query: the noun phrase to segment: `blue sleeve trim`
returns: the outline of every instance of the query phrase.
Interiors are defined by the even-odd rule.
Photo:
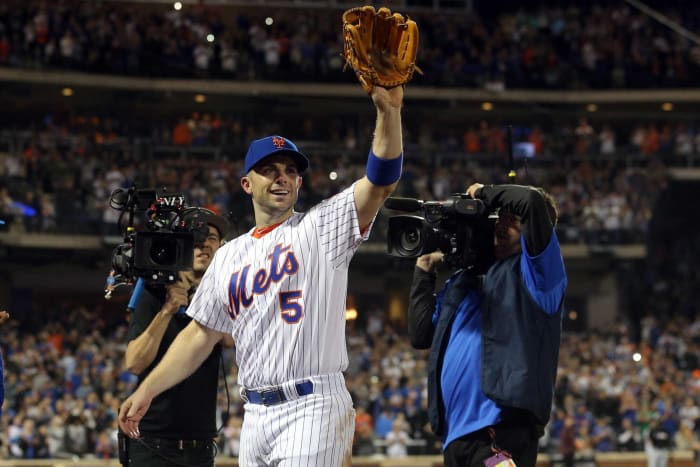
[[[390,159],[385,159],[379,158],[370,148],[366,170],[366,174],[369,181],[375,185],[382,186],[386,186],[391,185],[400,179],[402,172],[403,153],[400,154],[398,158]]]

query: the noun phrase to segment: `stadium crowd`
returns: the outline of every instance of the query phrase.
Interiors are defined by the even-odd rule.
[[[240,229],[252,225],[252,212],[237,181],[242,168],[243,148],[251,134],[300,132],[301,146],[314,160],[305,180],[299,207],[303,209],[357,177],[364,168],[366,149],[359,148],[355,135],[364,133],[366,124],[360,116],[344,133],[321,117],[305,119],[302,130],[242,121],[235,118],[196,113],[167,125],[157,126],[146,135],[118,120],[93,117],[47,118],[31,130],[7,130],[0,135],[9,151],[0,153],[0,218],[6,220],[5,230],[14,227],[29,232],[45,232],[119,235],[116,224],[121,213],[108,205],[109,197],[115,188],[162,187],[185,194],[190,205],[206,206],[222,214],[230,213]],[[561,235],[564,242],[623,243],[642,241],[657,192],[665,186],[668,166],[693,164],[700,149],[700,135],[683,123],[663,125],[664,131],[657,131],[657,125],[595,126],[585,118],[547,130],[527,124],[513,126],[514,141],[531,143],[536,155],[533,160],[516,159],[517,182],[541,184],[553,193],[559,202]],[[495,183],[507,180],[506,134],[500,122],[485,120],[465,129],[407,123],[406,146],[412,157],[406,160],[405,175],[396,195],[428,199],[442,199],[465,190],[465,180],[482,180]],[[325,146],[315,142],[327,135],[331,142]]]
[[[136,378],[122,369],[125,343],[126,315],[109,315],[99,310],[65,303],[40,318],[11,322],[0,337],[6,364],[6,398],[3,411],[0,458],[107,458],[116,456],[116,417],[119,401],[132,391]],[[614,329],[581,333],[566,333],[562,343],[559,374],[551,420],[541,444],[542,451],[557,455],[565,425],[573,431],[577,456],[586,458],[597,452],[644,450],[644,433],[656,419],[673,434],[676,449],[698,450],[696,423],[700,417],[700,319],[677,316],[661,320],[648,314],[640,324],[641,342],[635,345],[630,325],[621,318]],[[381,308],[366,309],[360,321],[347,323],[350,364],[345,376],[357,409],[355,455],[398,455],[439,453],[439,445],[428,429],[426,409],[426,352],[412,350],[405,333],[405,322],[389,322]],[[226,379],[220,381],[218,423],[220,430],[219,453],[236,456],[242,411],[231,353],[224,358]]]
[[[170,4],[147,5],[71,0],[56,2],[11,0],[0,4],[0,66],[40,69],[55,68],[114,74],[248,80],[354,81],[352,74],[343,72],[340,10],[275,8],[273,14],[266,8],[189,5],[175,11]],[[578,1],[564,7],[552,5],[520,8],[495,14],[471,12],[409,13],[420,24],[421,44],[418,63],[425,72],[415,85],[474,86],[497,90],[508,88],[635,88],[695,86],[700,76],[700,47],[622,1],[615,5]],[[665,15],[690,30],[697,29],[698,5],[666,2],[658,6]]]

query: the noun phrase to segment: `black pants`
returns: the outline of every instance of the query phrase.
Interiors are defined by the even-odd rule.
[[[128,440],[128,467],[177,467],[181,466],[194,467],[213,467],[215,454],[213,440],[206,440],[195,443],[188,442],[181,444],[176,440],[143,438],[136,440]]]
[[[493,455],[492,444],[510,453],[517,467],[535,467],[538,453],[538,437],[534,426],[515,426],[499,424],[494,426],[495,434],[495,441],[490,435],[486,428],[457,439],[450,443],[444,453],[444,461],[445,467],[484,467],[484,461]]]

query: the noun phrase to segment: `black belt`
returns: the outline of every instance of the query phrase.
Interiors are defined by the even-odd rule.
[[[181,450],[188,449],[201,448],[212,444],[212,439],[187,439],[165,438],[158,438],[145,436],[138,438],[152,448],[163,446],[176,448]]]
[[[276,405],[289,400],[280,386],[275,388],[271,388],[260,391],[250,390],[244,389],[243,394],[245,400],[250,403],[268,406]],[[313,382],[309,380],[305,380],[301,382],[296,383],[294,387],[298,396],[303,396],[313,394],[314,390]]]

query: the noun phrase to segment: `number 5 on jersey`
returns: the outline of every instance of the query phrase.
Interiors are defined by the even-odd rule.
[[[297,291],[283,292],[279,292],[281,315],[282,319],[289,324],[295,324],[299,322],[303,316],[303,306],[298,302],[302,297],[302,290]]]

